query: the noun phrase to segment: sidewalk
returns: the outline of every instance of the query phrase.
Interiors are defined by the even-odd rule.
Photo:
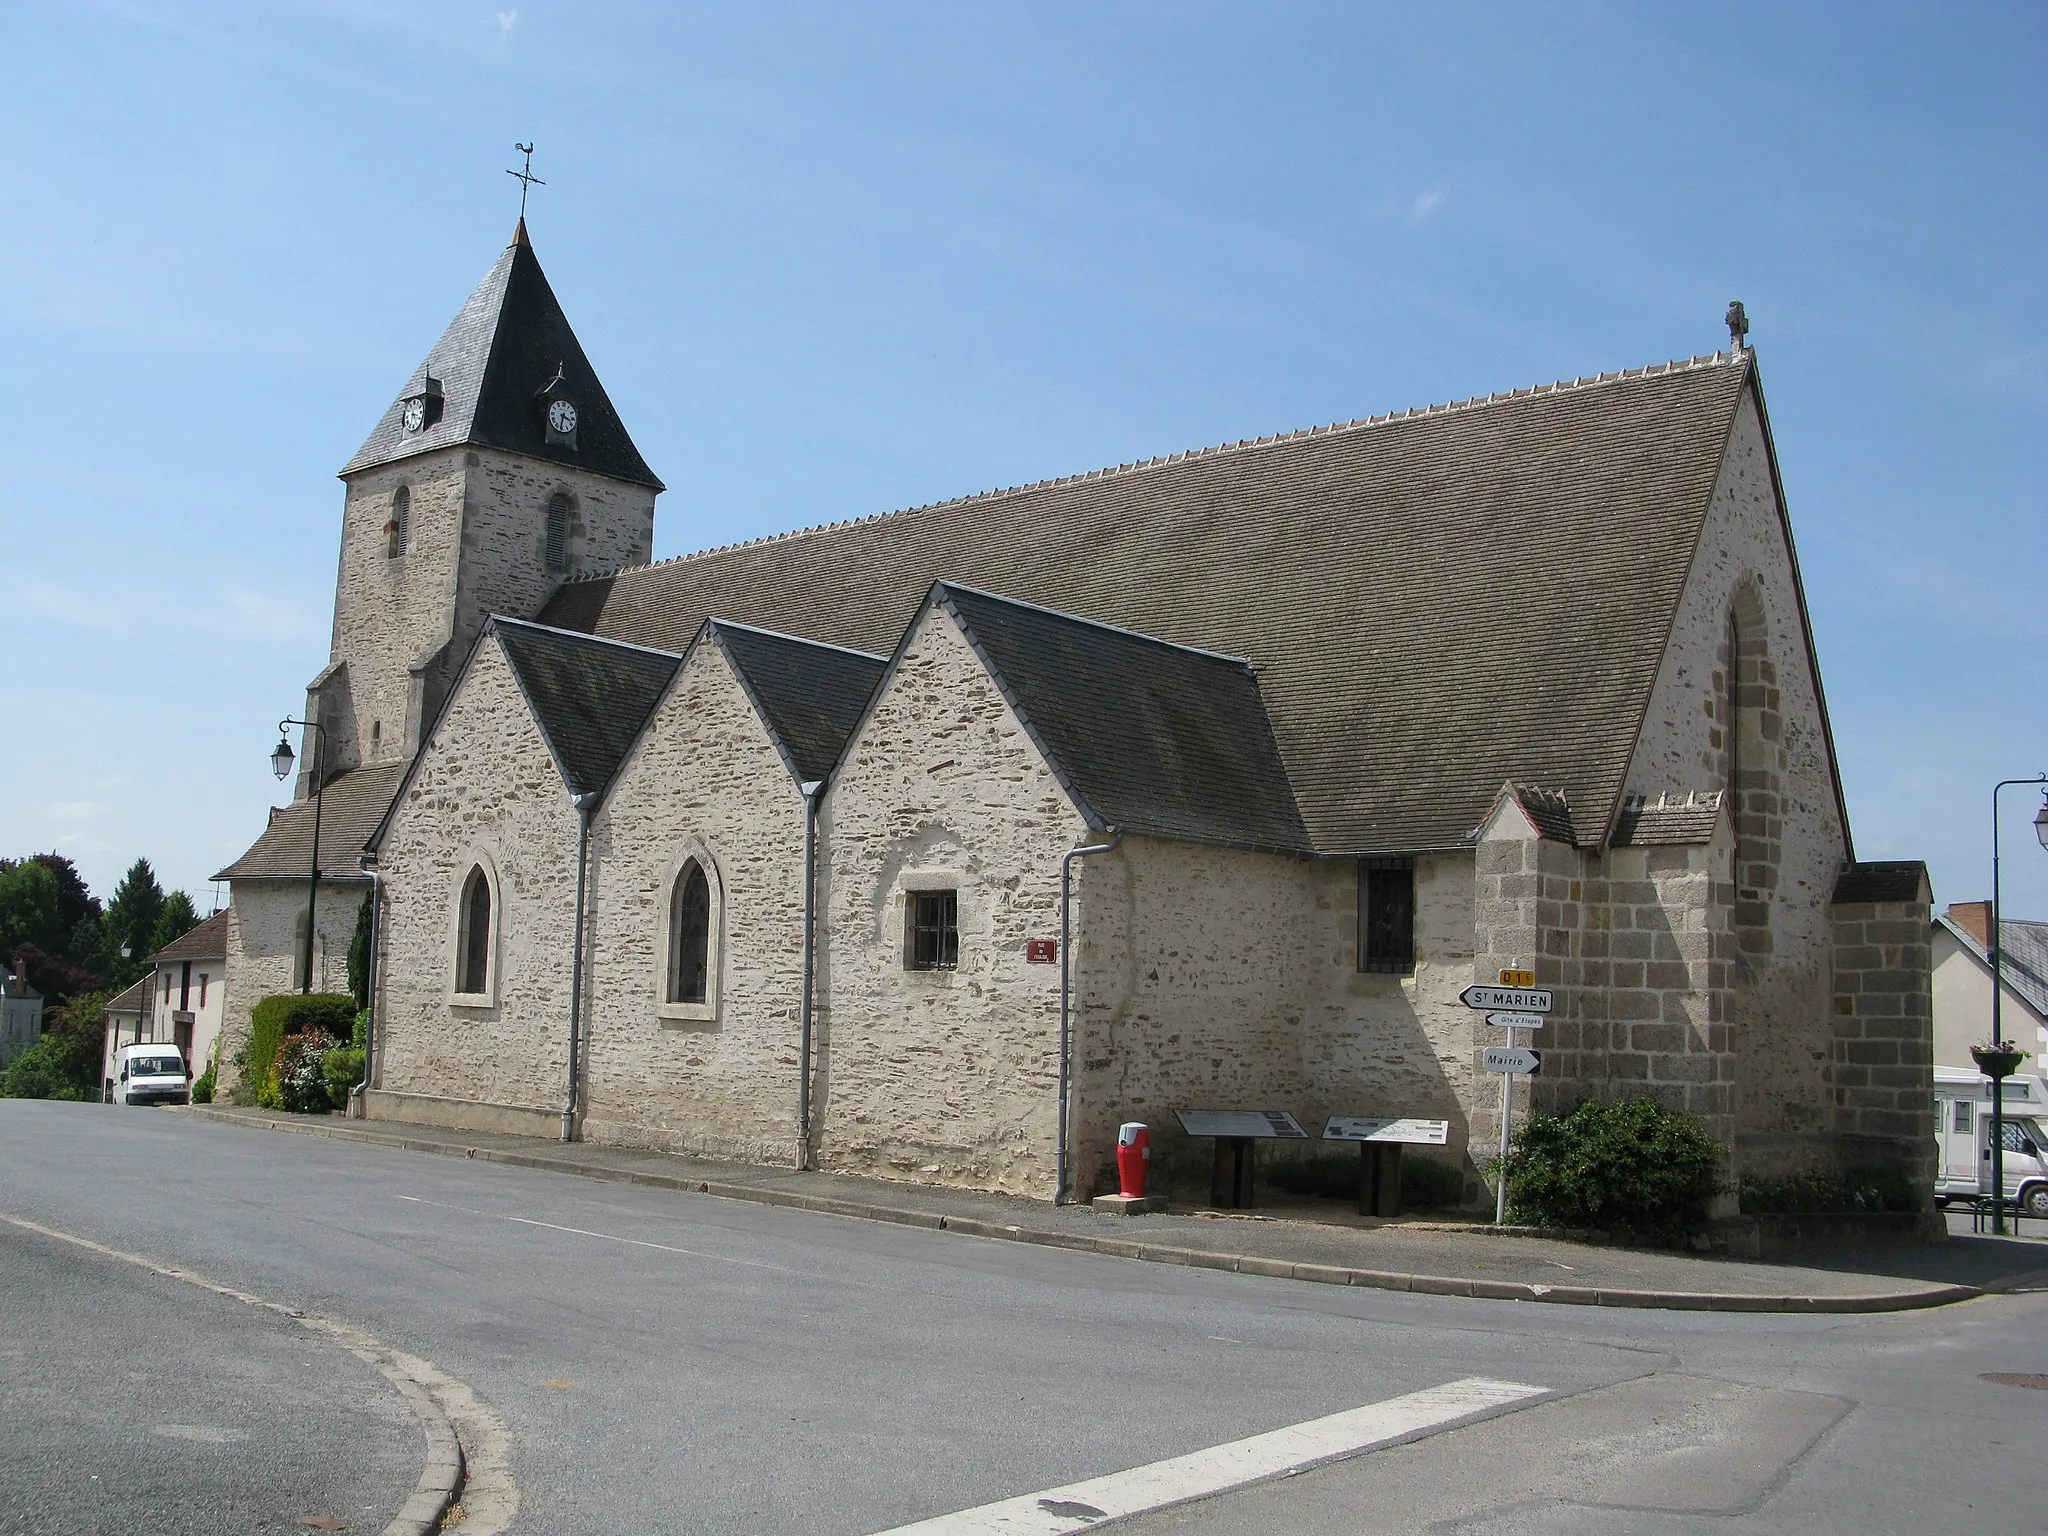
[[[1968,1236],[1920,1248],[1847,1250],[1805,1255],[1798,1265],[1579,1243],[1421,1222],[1351,1225],[1307,1219],[1309,1208],[1281,1213],[1159,1213],[1130,1217],[1006,1196],[829,1173],[806,1173],[646,1151],[389,1122],[299,1116],[209,1104],[184,1111],[197,1119],[496,1162],[587,1177],[1148,1261],[1369,1288],[1563,1304],[1754,1312],[1859,1313],[1936,1306],[2002,1290],[2048,1285],[2048,1242]]]

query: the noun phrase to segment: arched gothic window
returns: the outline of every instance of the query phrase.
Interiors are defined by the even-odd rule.
[[[457,955],[457,992],[472,996],[486,994],[488,987],[492,912],[490,882],[480,864],[470,871],[463,893]]]
[[[550,572],[565,572],[569,566],[569,533],[575,505],[572,497],[566,492],[558,491],[549,500],[546,516],[544,552],[546,567]]]
[[[387,558],[395,559],[405,555],[408,546],[410,506],[411,500],[409,487],[401,485],[393,493],[390,508],[390,516],[386,526],[387,546]]]
[[[711,910],[709,881],[701,864],[694,858],[686,861],[671,892],[668,978],[665,1001],[674,1004],[706,1005],[708,998]]]

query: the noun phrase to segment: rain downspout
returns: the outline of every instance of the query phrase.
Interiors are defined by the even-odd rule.
[[[376,1038],[376,1011],[378,1004],[378,962],[380,949],[382,880],[374,856],[366,853],[359,858],[359,866],[372,882],[371,930],[365,970],[365,1011],[367,1015],[365,1028],[363,1073],[361,1082],[352,1090],[351,1097],[356,1100],[355,1114],[367,1119],[367,1096],[372,1078],[372,1067]]]
[[[578,1106],[579,1064],[587,852],[590,821],[601,797],[595,791],[572,796],[571,802],[578,814],[579,824],[575,913],[572,942],[571,996],[569,1018],[567,1085],[561,1120],[561,1141],[567,1143],[576,1140],[574,1121]]]
[[[796,1167],[801,1172],[810,1166],[812,1069],[814,1032],[813,1021],[814,963],[816,927],[816,880],[815,839],[819,801],[824,788],[823,781],[808,781],[801,786],[805,801],[804,860],[804,886],[800,1040]]]
[[[1071,1069],[1071,866],[1077,858],[1111,852],[1120,845],[1122,832],[1110,826],[1106,843],[1074,847],[1063,854],[1060,863],[1060,930],[1059,949],[1060,973],[1058,1131],[1056,1187],[1053,1202],[1056,1206],[1066,1203],[1069,1180],[1069,1108]]]

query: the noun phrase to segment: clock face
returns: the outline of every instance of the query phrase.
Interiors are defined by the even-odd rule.
[[[575,431],[578,419],[575,407],[567,400],[556,400],[549,405],[547,416],[548,425],[553,432],[567,437]]]
[[[404,430],[409,433],[416,433],[422,430],[426,422],[426,407],[423,399],[415,397],[405,401],[402,420]]]

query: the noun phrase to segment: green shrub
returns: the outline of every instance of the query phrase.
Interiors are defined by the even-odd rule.
[[[360,1051],[367,1051],[370,1022],[370,1011],[366,1008],[357,1011],[352,1024],[351,1047]]]
[[[277,994],[260,1000],[252,1011],[249,1039],[238,1056],[243,1080],[257,1103],[266,1108],[284,1108],[277,1072],[279,1048],[287,1035],[314,1028],[336,1042],[351,1037],[357,1004],[348,994]]]
[[[1360,1195],[1361,1159],[1356,1149],[1292,1157],[1274,1162],[1265,1170],[1265,1180],[1272,1186],[1294,1194],[1357,1202]],[[1404,1208],[1439,1208],[1461,1204],[1465,1177],[1459,1168],[1435,1158],[1416,1154],[1411,1148],[1402,1160],[1400,1201]]]
[[[273,1075],[277,1085],[278,1107],[293,1113],[324,1113],[331,1107],[325,1073],[325,1062],[334,1047],[332,1037],[318,1029],[306,1029],[287,1036],[280,1046]]]
[[[1743,1214],[1771,1214],[1853,1212],[1913,1212],[1920,1208],[1920,1187],[1897,1167],[1872,1165],[1776,1179],[1744,1178],[1740,1184],[1740,1201]]]
[[[1515,1221],[1531,1225],[1595,1229],[1653,1241],[1677,1242],[1704,1228],[1719,1181],[1723,1153],[1693,1116],[1667,1109],[1648,1097],[1583,1102],[1561,1117],[1535,1111],[1515,1136],[1506,1163],[1510,1214]]]
[[[196,1104],[209,1104],[213,1102],[217,1088],[216,1071],[210,1064],[206,1071],[193,1081],[191,1092],[191,1103]]]
[[[361,1049],[347,1046],[338,1046],[327,1051],[323,1068],[328,1097],[334,1108],[345,1107],[354,1088],[362,1081],[365,1055]]]

